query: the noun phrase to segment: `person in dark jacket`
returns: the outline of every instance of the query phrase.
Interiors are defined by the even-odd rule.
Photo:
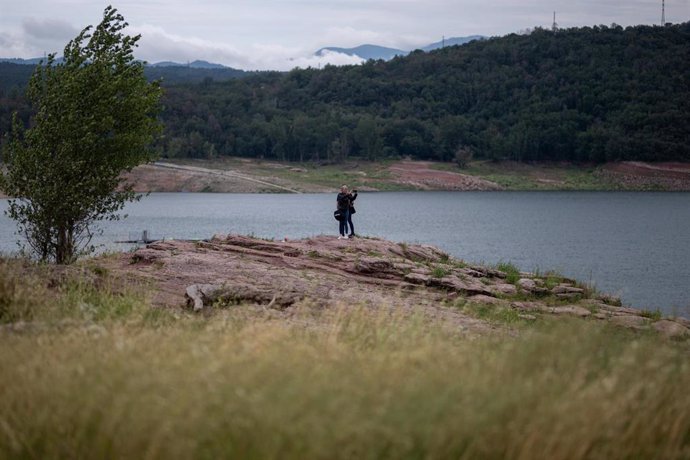
[[[338,239],[348,238],[347,233],[349,224],[352,235],[354,235],[354,231],[352,225],[351,215],[350,210],[351,212],[352,203],[356,197],[356,192],[354,196],[349,192],[347,186],[343,185],[340,190],[340,192],[337,196],[337,208],[341,213],[342,217],[339,223],[339,229],[340,235]]]
[[[357,197],[357,191],[355,188],[350,194],[350,203],[348,216],[349,232],[350,230],[349,238],[354,238],[355,236],[354,226],[352,220],[352,216],[355,212],[354,203]]]

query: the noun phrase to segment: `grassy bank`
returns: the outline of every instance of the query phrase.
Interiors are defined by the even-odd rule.
[[[465,169],[459,169],[454,163],[438,163],[434,165],[437,169],[467,174],[497,183],[507,190],[525,191],[538,190],[617,190],[622,189],[621,185],[613,182],[599,173],[599,169],[594,166],[581,166],[565,163],[561,164],[555,163],[530,164],[507,161],[503,162],[481,161],[472,161]]]
[[[204,316],[150,308],[144,291],[123,292],[121,285],[87,267],[76,279],[4,264],[0,272],[0,371],[0,458],[553,458],[687,458],[690,453],[690,365],[687,342],[662,342],[654,335],[636,334],[595,322],[559,320],[523,327],[516,336],[504,334],[472,339],[414,316],[405,316],[387,308],[369,309],[346,306],[333,312],[303,303],[289,320],[274,318],[270,309],[255,314],[239,305]]]

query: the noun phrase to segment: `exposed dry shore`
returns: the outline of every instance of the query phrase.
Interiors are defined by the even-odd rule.
[[[594,167],[585,167],[566,164],[526,164],[510,162],[495,163],[483,161],[471,163],[469,169],[461,170],[449,163],[421,161],[370,162],[352,161],[337,165],[316,166],[264,161],[228,157],[216,160],[166,160],[138,167],[124,176],[137,192],[206,192],[229,193],[311,193],[332,192],[344,183],[356,186],[361,190],[374,191],[405,190],[489,191],[500,190],[631,190],[690,191],[690,163],[659,163],[627,162],[611,163]],[[7,198],[1,190],[0,198]]]
[[[612,163],[591,168],[562,164],[543,164],[531,165],[508,162],[499,163],[473,162],[467,170],[460,170],[452,164],[423,161],[372,162],[347,162],[343,164],[321,166],[311,165],[301,166],[292,164],[233,158],[215,160],[196,160],[164,161],[138,167],[126,176],[139,192],[233,192],[242,193],[331,192],[344,183],[355,185],[362,190],[446,190],[469,191],[518,190],[651,190],[690,191],[690,165],[682,163],[651,163],[634,162]]]

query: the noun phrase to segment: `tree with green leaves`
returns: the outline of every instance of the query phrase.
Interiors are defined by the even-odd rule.
[[[148,83],[144,76],[144,64],[134,60],[133,53],[140,36],[129,36],[122,32],[128,25],[116,9],[109,6],[105,9],[102,22],[95,28],[87,27],[65,47],[63,63],[56,64],[54,54],[37,67],[30,81],[27,96],[35,111],[31,127],[25,130],[15,115],[9,141],[4,152],[5,172],[0,172],[0,188],[12,197],[7,214],[17,222],[29,246],[39,258],[62,264],[73,262],[79,255],[93,251],[91,243],[96,221],[119,219],[118,213],[127,202],[139,198],[123,180],[122,173],[155,158],[150,145],[160,130],[158,116],[161,91],[158,82]]]

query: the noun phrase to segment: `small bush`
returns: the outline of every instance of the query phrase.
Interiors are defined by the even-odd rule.
[[[654,310],[642,309],[639,315],[656,321],[662,319],[662,314],[661,312],[658,308]]]
[[[442,278],[450,274],[450,272],[447,268],[439,266],[437,266],[433,268],[431,272],[431,276],[435,278]]]
[[[460,146],[456,151],[454,157],[455,162],[460,169],[465,169],[469,164],[473,157],[473,152],[469,147],[465,146]]]
[[[506,282],[513,284],[517,283],[520,278],[520,271],[514,264],[510,263],[504,262],[497,264],[496,268],[500,271],[506,273]]]

